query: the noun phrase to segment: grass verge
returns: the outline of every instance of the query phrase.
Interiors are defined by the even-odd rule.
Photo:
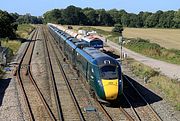
[[[139,38],[135,39],[128,39],[128,42],[124,45],[125,47],[138,53],[140,53],[147,56],[160,60],[175,64],[179,64],[180,66],[180,50],[172,49],[167,49],[155,43],[150,43],[150,41],[148,40],[146,40]]]
[[[171,79],[163,75],[160,75],[158,71],[155,70],[150,67],[136,61],[132,59],[128,59],[126,60],[131,69],[132,72],[137,76],[141,78],[147,77],[147,84],[150,88],[154,90],[158,90],[158,91],[163,93],[163,97],[171,103],[176,109],[176,110],[180,111],[180,82],[179,82],[176,80]]]
[[[1,44],[4,48],[5,47],[9,48],[8,53],[8,58],[7,62],[11,62],[10,61],[15,54],[15,52],[16,54],[18,50],[21,45],[21,41],[19,39],[11,40],[7,39],[9,38],[2,38],[1,40],[0,38]],[[23,24],[18,26],[18,30],[16,31],[17,37],[21,39],[25,39],[28,38],[29,34],[34,28],[32,25],[27,24]]]
[[[29,35],[35,27],[29,24],[22,24],[17,26],[19,27],[18,28],[16,32],[18,37],[22,38],[27,39]]]

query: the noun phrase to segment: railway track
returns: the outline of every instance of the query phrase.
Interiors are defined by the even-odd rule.
[[[66,64],[64,63],[63,65],[63,59],[62,55],[57,54],[60,52],[55,51],[56,45],[55,46],[51,40],[53,39],[48,36],[49,34],[47,28],[44,27],[43,29],[45,38],[45,44],[46,42],[48,56],[51,70],[52,80],[54,81],[54,85],[56,85],[59,99],[59,103],[58,105],[60,110],[59,111],[60,116],[60,120],[79,120],[83,121],[85,120],[80,108],[80,107],[73,91],[69,83],[68,77],[67,76],[63,69]],[[54,77],[54,73],[59,73],[59,77]],[[60,70],[60,72],[57,72],[57,70]]]
[[[128,78],[129,77],[123,76],[126,81],[128,82],[129,86],[130,87],[127,87],[132,89],[126,89],[129,91],[124,91],[124,94],[123,95],[131,108],[131,112],[132,111],[135,118],[134,120],[138,120],[139,121],[143,120],[152,121],[162,121],[162,120],[159,116],[154,110],[151,106],[141,94],[136,88],[130,81]]]
[[[54,121],[56,120],[51,110],[41,92],[36,83],[36,82],[32,76],[31,71],[30,65],[33,52],[35,44],[36,39],[38,35],[39,29],[36,29],[31,36],[31,37],[27,46],[27,47],[24,52],[21,60],[20,60],[17,72],[17,77],[20,87],[21,88],[25,103],[28,115],[28,120],[34,121],[37,120],[50,120]]]
[[[130,104],[133,102],[132,99],[128,99],[132,96],[129,97],[128,98],[126,93],[124,93],[124,96],[128,103],[127,105],[130,105],[130,109],[128,109],[129,111],[122,107],[115,107],[117,108],[111,107],[107,107],[99,103],[99,109],[103,112],[106,117],[106,120],[131,120],[129,121],[136,120],[160,120],[162,119],[158,118],[158,114],[157,117],[155,112],[153,115],[153,109],[147,108],[150,106],[142,106],[136,107],[136,104]],[[61,73],[61,74],[64,73],[64,74],[60,76],[63,76],[63,79],[68,80],[65,73],[62,71],[64,71],[63,68],[66,68],[67,64],[68,63],[63,62],[63,54],[59,55],[57,54],[60,52],[54,49],[57,49],[57,45],[53,44],[53,42],[47,40],[53,40],[53,38],[48,36],[45,38],[49,38],[50,39],[46,39],[49,47],[49,53],[51,53],[51,57],[50,57],[54,67],[52,67],[53,69],[59,67],[60,67]],[[67,98],[62,98],[61,96],[65,94],[66,96],[68,95],[66,89],[67,91],[67,86],[64,85],[68,85],[69,90],[72,90],[70,85],[68,83],[70,82],[63,82],[61,77],[60,79],[59,77],[59,82],[56,81],[56,82],[59,86],[58,91],[61,98],[60,97],[62,112],[62,119],[71,119],[69,118],[68,118],[70,110],[71,110],[66,104],[72,105],[75,101],[69,102],[68,103],[67,100],[69,101],[71,97]],[[136,103],[141,103],[143,102],[138,102],[139,100],[143,100],[145,103],[142,105],[147,105],[148,103],[142,99],[140,99],[140,97]],[[48,35],[47,28],[44,35]],[[77,119],[78,120],[84,120],[83,116],[82,118]],[[73,113],[73,116],[76,117],[75,120],[78,116],[76,116],[78,115],[74,116],[75,113]],[[72,107],[70,107],[74,110],[76,108]],[[134,93],[129,93],[132,95],[134,95]],[[81,111],[82,110],[78,110],[80,111],[79,115],[80,115]],[[64,106],[64,104],[63,102],[66,102]],[[78,107],[80,106],[76,106],[74,107]],[[52,61],[54,60],[56,60],[57,61]],[[137,90],[133,91],[136,92],[136,91]],[[143,97],[141,96],[140,96],[141,98]],[[78,112],[77,110],[76,114]],[[75,94],[70,94],[73,95]],[[151,113],[152,110],[152,115]],[[56,71],[55,73],[57,73]],[[131,88],[133,88],[132,86]],[[63,97],[65,97],[64,95]],[[82,117],[80,116],[78,117]],[[102,117],[101,119],[103,119]],[[66,110],[68,111],[65,111]]]
[[[102,104],[98,101],[96,100],[97,103],[100,109],[104,114],[107,118],[107,120],[111,121],[120,120],[126,120],[133,121],[134,120],[131,116],[131,115],[126,112],[125,109],[124,109],[121,107],[117,106],[113,107],[109,107]]]

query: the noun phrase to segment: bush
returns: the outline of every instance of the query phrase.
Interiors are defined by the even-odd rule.
[[[180,64],[180,50],[170,49],[172,50],[164,48],[159,45],[155,43],[150,43],[150,41],[148,40],[143,39],[139,38],[135,39],[127,39],[131,41],[129,42],[124,46],[134,51],[150,57],[168,62],[176,64]]]
[[[113,30],[112,28],[112,32],[120,33],[120,35],[122,35],[123,27],[121,24],[115,24]]]

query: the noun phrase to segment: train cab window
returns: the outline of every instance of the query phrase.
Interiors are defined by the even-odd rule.
[[[118,73],[117,75],[118,71],[117,72],[118,68],[118,67],[110,65],[105,65],[107,66],[104,66],[100,68],[101,72],[101,78],[104,79],[117,79],[118,77]]]

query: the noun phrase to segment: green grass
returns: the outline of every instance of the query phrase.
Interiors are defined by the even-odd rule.
[[[140,53],[147,56],[160,60],[175,64],[180,64],[180,50],[172,49],[167,49],[155,43],[150,43],[150,41],[148,40],[146,40],[139,38],[135,39],[128,39],[131,41],[124,45],[125,47],[130,49],[138,53]]]
[[[180,111],[180,93],[179,95],[180,89],[180,82],[176,81],[178,80],[173,80],[164,76],[160,75],[161,76],[155,76],[151,78],[150,77],[151,81],[149,84],[151,88],[152,87],[154,89],[158,89],[164,93],[166,99],[170,101],[172,105],[176,108],[176,110]]]
[[[16,32],[18,37],[27,39],[29,34],[30,34],[30,33],[35,27],[29,24],[22,24],[18,26],[18,30]]]
[[[21,45],[21,42],[19,41],[13,40],[9,40],[7,41],[2,41],[2,45],[3,47],[7,47],[11,49],[13,52],[14,55],[18,50]]]
[[[12,49],[13,53],[14,55],[18,50],[21,45],[21,42],[17,40],[10,40],[7,38],[3,38],[5,39],[1,39],[2,46],[10,48],[11,51]],[[29,34],[34,28],[32,25],[28,24],[23,24],[18,26],[18,30],[16,32],[18,37],[22,38],[26,39],[24,38],[28,38]]]
[[[137,76],[143,79],[145,76],[149,80],[147,84],[150,88],[154,90],[158,90],[158,91],[163,93],[163,98],[164,98],[170,102],[176,109],[176,110],[180,111],[180,82],[176,81],[178,80],[173,80],[163,75],[160,75],[159,72],[154,70],[148,66],[147,66],[132,59],[127,59],[129,60],[126,60],[131,69],[132,72]]]
[[[0,66],[0,79],[1,79],[3,74],[4,74],[3,70]]]
[[[12,58],[14,54],[15,56],[15,52],[16,54],[18,50],[21,45],[21,41],[17,40],[19,39],[15,40],[10,40],[7,38],[1,38],[0,40],[3,47],[5,47],[9,48],[8,59],[8,63]],[[34,28],[34,26],[27,24],[23,24],[18,26],[18,30],[16,31],[17,37],[22,39],[23,37],[24,39],[28,38],[29,34]]]

